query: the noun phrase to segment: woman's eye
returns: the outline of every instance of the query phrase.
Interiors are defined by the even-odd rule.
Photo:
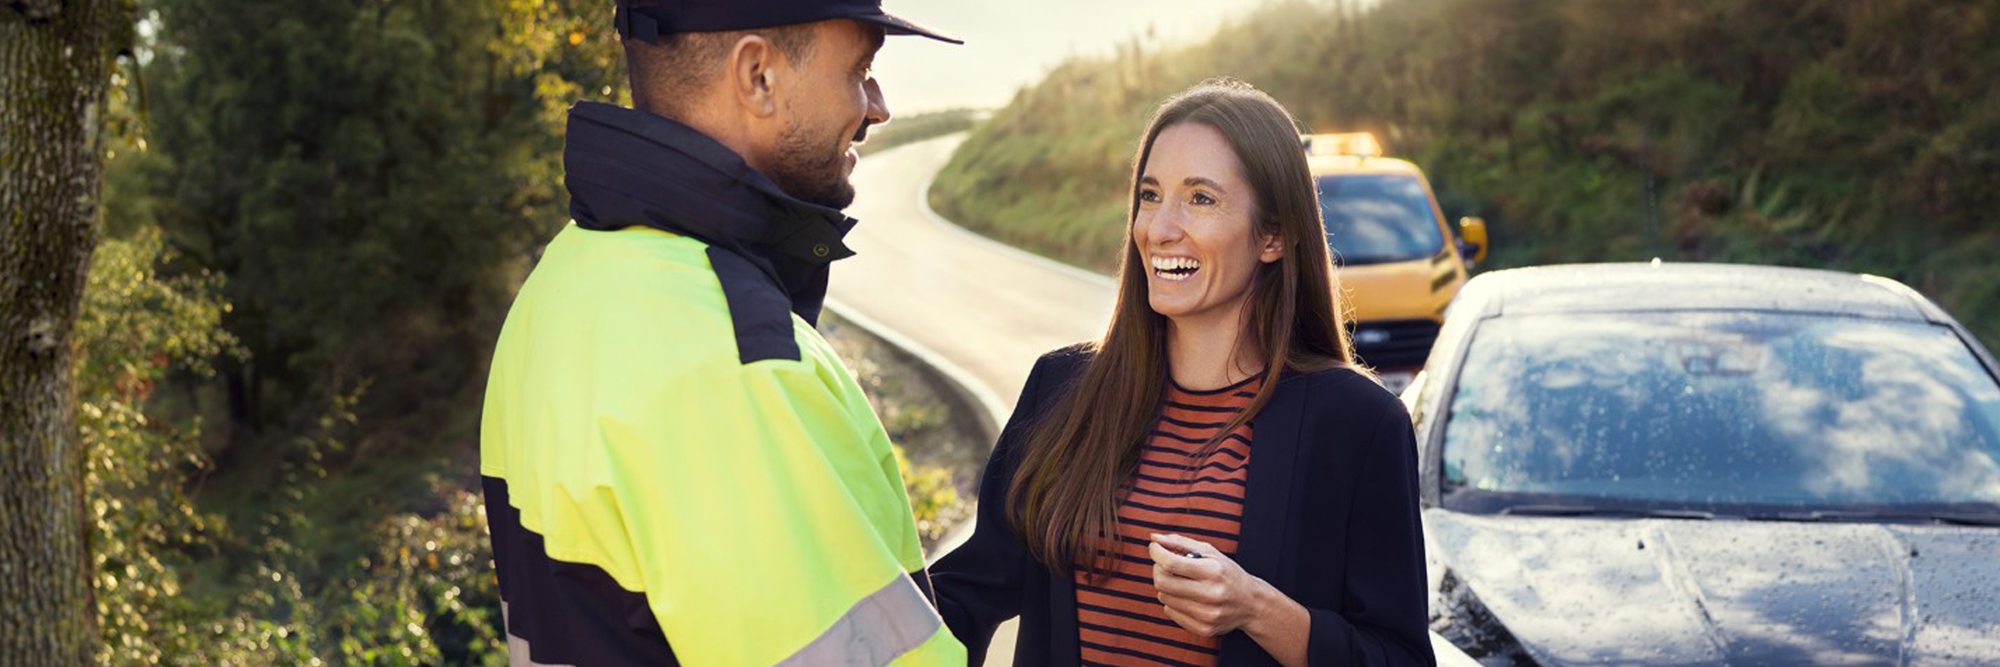
[[[1159,195],[1157,192],[1150,190],[1141,190],[1138,197],[1141,202],[1152,203],[1157,203],[1160,199]]]
[[[1193,203],[1200,205],[1208,205],[1216,203],[1216,200],[1212,197],[1203,193],[1196,193],[1192,198]]]

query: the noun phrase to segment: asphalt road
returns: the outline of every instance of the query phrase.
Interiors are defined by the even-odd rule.
[[[1044,352],[1099,336],[1108,323],[1115,292],[1110,279],[1048,260],[973,234],[934,215],[922,199],[931,179],[965,135],[958,134],[903,146],[869,156],[856,165],[853,181],[859,194],[847,213],[861,221],[846,239],[857,255],[833,264],[830,295],[841,314],[860,315],[947,360],[997,400],[1003,410],[1010,411],[1035,360]]]

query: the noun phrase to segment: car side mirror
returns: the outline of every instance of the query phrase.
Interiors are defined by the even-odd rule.
[[[1469,265],[1475,265],[1484,260],[1488,252],[1488,239],[1485,221],[1478,217],[1463,217],[1460,221],[1460,237],[1459,250]]]

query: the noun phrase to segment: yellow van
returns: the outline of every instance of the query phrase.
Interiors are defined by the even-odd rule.
[[[1375,368],[1391,391],[1400,392],[1423,365],[1442,322],[1442,312],[1469,277],[1470,270],[1487,255],[1486,225],[1480,218],[1461,218],[1457,234],[1448,226],[1422,170],[1408,161],[1383,156],[1379,142],[1370,133],[1304,134],[1303,138],[1311,171],[1316,181],[1329,243],[1340,272],[1357,352],[1364,362]]]

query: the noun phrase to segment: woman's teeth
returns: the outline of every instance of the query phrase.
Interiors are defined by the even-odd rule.
[[[1173,281],[1185,280],[1201,268],[1199,261],[1189,257],[1153,257],[1152,264],[1155,275],[1163,279]]]

